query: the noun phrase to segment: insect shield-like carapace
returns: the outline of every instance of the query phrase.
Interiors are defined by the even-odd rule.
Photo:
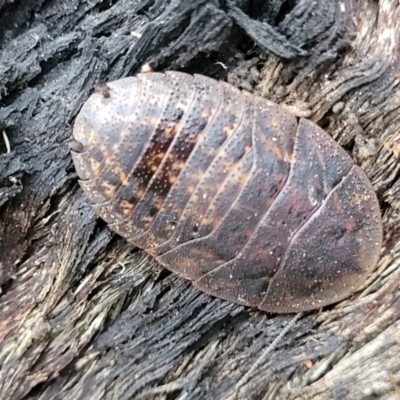
[[[382,239],[381,217],[377,199],[371,184],[364,173],[332,138],[315,124],[305,119],[298,120],[291,114],[274,103],[203,76],[173,72],[141,74],[107,84],[107,96],[101,90],[91,96],[76,119],[73,136],[80,146],[75,146],[72,155],[81,186],[99,216],[107,222],[112,230],[155,257],[160,264],[192,282],[200,290],[223,299],[271,312],[286,313],[315,309],[345,299],[360,286],[375,267],[379,256]]]

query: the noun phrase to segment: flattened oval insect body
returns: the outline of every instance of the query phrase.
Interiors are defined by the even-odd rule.
[[[295,117],[274,103],[238,90],[230,85],[201,76],[175,72],[142,74],[107,84],[107,97],[101,92],[93,94],[83,107],[75,122],[74,139],[81,144],[71,152],[81,185],[98,215],[108,223],[111,229],[154,256],[163,266],[189,280],[202,291],[233,302],[271,312],[286,313],[314,309],[342,300],[358,288],[375,267],[381,249],[382,231],[379,205],[371,184],[363,172],[331,137],[311,121]]]

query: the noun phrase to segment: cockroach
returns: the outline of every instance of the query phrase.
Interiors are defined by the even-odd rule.
[[[106,93],[102,90],[93,94],[85,104],[76,119],[73,131],[74,140],[80,144],[71,150],[81,187],[93,205],[95,212],[117,233],[156,258],[161,265],[191,282],[202,291],[225,300],[275,313],[289,313],[316,309],[339,301],[347,297],[360,287],[377,264],[382,242],[382,222],[377,198],[369,179],[345,151],[321,128],[309,120],[296,117],[275,103],[204,76],[177,72],[157,73],[150,72],[108,83]]]

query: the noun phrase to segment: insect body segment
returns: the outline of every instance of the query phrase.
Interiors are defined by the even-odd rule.
[[[84,106],[75,123],[74,137],[81,145],[78,151],[71,151],[81,184],[97,212],[114,231],[154,256],[165,267],[190,280],[203,291],[227,300],[273,312],[293,312],[318,308],[345,298],[360,286],[376,264],[381,246],[382,232],[378,203],[371,185],[362,171],[329,135],[312,122],[295,117],[274,103],[238,90],[230,85],[201,76],[170,72],[141,74],[108,84],[108,97],[96,92]]]

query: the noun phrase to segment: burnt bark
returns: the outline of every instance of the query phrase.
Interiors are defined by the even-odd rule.
[[[0,0],[0,307],[0,399],[283,399],[400,398],[400,161],[400,4],[393,0],[344,1],[280,0],[130,0],[16,1]],[[75,116],[92,91],[103,83],[137,73],[147,62],[155,71],[180,70],[226,80],[281,104],[297,115],[311,119],[333,136],[368,174],[380,199],[384,227],[384,246],[376,271],[352,298],[318,312],[310,312],[301,318],[245,383],[239,381],[289,322],[293,316],[270,315],[241,307],[200,293],[185,281],[163,270],[156,262],[109,231],[104,223],[97,219],[77,183],[68,146]]]

